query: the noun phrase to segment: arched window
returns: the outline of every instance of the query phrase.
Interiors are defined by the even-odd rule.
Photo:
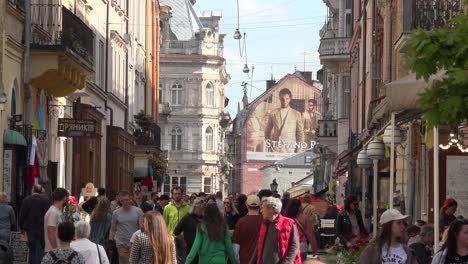
[[[11,116],[17,115],[16,114],[16,94],[15,89],[12,90],[11,101]]]
[[[175,82],[172,86],[171,88],[172,92],[172,104],[174,105],[178,105],[182,104],[182,95],[183,87],[181,83]]]
[[[212,84],[210,83],[209,82],[206,86],[206,105],[209,106],[213,106],[214,104],[214,89]]]
[[[172,151],[176,151],[181,150],[182,136],[182,130],[179,128],[173,128],[171,132],[171,149]]]
[[[206,146],[206,151],[213,151],[213,140],[214,142],[213,133],[213,129],[210,127],[208,127],[205,132]]]

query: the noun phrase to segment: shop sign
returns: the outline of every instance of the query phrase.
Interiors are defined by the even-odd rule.
[[[60,118],[58,120],[58,137],[94,137],[96,134],[96,120],[82,119]]]
[[[4,150],[3,173],[3,190],[5,191],[7,198],[8,201],[11,201],[11,180],[12,174],[11,176],[12,170],[12,150]]]

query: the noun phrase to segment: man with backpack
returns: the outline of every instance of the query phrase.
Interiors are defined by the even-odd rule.
[[[81,255],[76,251],[70,248],[70,242],[74,239],[75,233],[75,228],[73,224],[69,222],[64,222],[59,224],[57,229],[58,237],[61,242],[59,247],[48,252],[43,258],[41,264],[85,264],[85,261],[82,255]]]

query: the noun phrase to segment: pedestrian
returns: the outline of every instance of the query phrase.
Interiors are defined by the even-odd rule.
[[[238,209],[239,213],[239,217],[241,217],[246,216],[248,212],[248,208],[247,208],[246,204],[248,197],[244,194],[240,194],[236,197],[238,198],[234,197],[236,208]]]
[[[121,207],[121,204],[119,198],[119,193],[116,193],[113,200],[112,200],[110,205],[111,209],[111,212],[113,212],[117,209]]]
[[[408,225],[405,230],[405,243],[408,244],[408,245],[413,243],[420,233],[421,229],[421,228],[415,225]]]
[[[106,192],[105,188],[98,188],[98,196],[94,196],[90,197],[87,201],[82,204],[81,207],[87,214],[91,215],[93,211],[98,204],[100,200],[104,199],[108,199],[106,197]]]
[[[44,251],[45,244],[44,229],[44,217],[50,206],[50,202],[45,196],[41,195],[43,188],[40,184],[35,184],[32,189],[32,194],[24,199],[22,203],[19,215],[19,224],[21,231],[26,233],[28,239],[29,259],[31,264],[40,264]]]
[[[301,260],[303,261],[307,259],[308,249],[309,251],[309,245],[313,255],[317,255],[317,243],[315,237],[314,225],[301,211],[300,213],[301,204],[300,200],[293,198],[288,201],[288,206],[285,211],[284,216],[294,219],[299,232],[299,240],[300,244]]]
[[[0,240],[2,240],[8,243],[10,242],[10,237],[11,231],[16,224],[16,217],[13,209],[12,206],[7,203],[7,196],[5,192],[0,192]]]
[[[201,223],[205,209],[205,202],[203,198],[199,197],[193,201],[191,206],[187,215],[185,215],[176,227],[174,231],[174,236],[176,236],[176,239],[180,239],[183,233],[183,239],[186,245],[185,249],[186,251],[191,249],[193,245],[195,238],[198,225]],[[178,252],[179,256],[180,255],[186,256],[188,252]],[[195,257],[193,263],[198,263],[198,257]],[[183,259],[185,263],[185,258],[183,258]]]
[[[224,216],[230,230],[233,230],[236,224],[240,217],[239,213],[235,205],[230,199],[226,198],[225,200],[224,198],[224,207],[223,212],[224,210]]]
[[[194,200],[198,197],[196,193],[192,193],[190,196],[190,204],[193,204]]]
[[[352,195],[346,198],[345,201],[344,210],[339,213],[336,222],[336,231],[342,245],[348,250],[354,243],[359,238],[363,235],[367,236],[367,232],[364,226],[362,217],[361,213],[359,209],[359,203],[356,196]]]
[[[164,211],[165,206],[169,203],[169,196],[165,194],[162,194],[162,195],[158,197],[156,203],[154,204],[153,211],[158,211],[162,216]]]
[[[223,214],[224,212],[224,208],[223,193],[221,191],[217,191],[219,192],[216,192],[215,196],[215,200],[221,213]]]
[[[281,200],[282,204],[282,213],[283,215],[285,211],[288,206],[288,204],[290,200],[290,193],[288,192],[284,192]]]
[[[129,192],[125,191],[121,191],[119,194],[119,199],[122,206],[114,212],[112,216],[112,220],[109,237],[109,240],[115,241],[119,258],[119,264],[128,264],[130,256],[130,245],[131,247],[130,239],[133,233],[139,229],[139,219],[143,214],[141,209],[132,205],[131,196]]]
[[[448,229],[447,239],[441,249],[434,257],[431,264],[463,264],[468,263],[468,219],[458,218],[453,221],[450,225]]]
[[[425,225],[421,227],[420,232],[414,239],[415,242],[409,243],[409,247],[413,249],[419,264],[430,264],[432,259],[431,258],[431,248],[434,242],[434,227],[431,225]]]
[[[262,223],[260,228],[257,248],[253,255],[256,256],[251,263],[261,264],[280,263],[292,263],[296,264],[301,263],[301,259],[299,247],[299,234],[295,223],[293,219],[283,216],[280,214],[282,206],[281,200],[273,197],[267,197],[262,200],[261,207],[261,213],[264,221]]]
[[[151,211],[153,208],[150,204],[146,202],[141,191],[135,191],[134,193],[133,200],[134,204],[133,205],[141,209],[143,212],[144,213],[148,211]]]
[[[63,207],[67,204],[69,195],[67,190],[62,188],[56,188],[52,196],[53,202],[52,207],[51,205],[44,217],[44,228],[45,246],[44,251],[47,252],[56,248],[60,246],[60,242],[57,233],[57,227],[63,220],[62,215]],[[74,233],[74,227],[73,230]]]
[[[400,211],[396,209],[388,209],[382,214],[379,222],[381,226],[380,233],[375,240],[366,247],[360,257],[360,264],[373,264],[377,263],[388,264],[417,264],[417,260],[412,249],[404,244],[405,228],[404,220],[408,218],[408,215],[402,215]]]
[[[455,214],[457,209],[458,204],[457,201],[452,198],[449,198],[444,201],[443,205],[440,210],[440,227],[443,227],[445,230],[456,218]]]
[[[135,237],[134,243],[132,245],[130,256],[130,264],[177,264],[175,246],[173,239],[166,226],[163,217],[157,212],[150,211],[144,214],[143,219],[143,231]]]
[[[233,238],[233,247],[236,258],[238,260],[243,264],[246,263],[250,263],[250,261],[253,257],[255,260],[254,252],[258,242],[258,236],[263,219],[259,212],[261,202],[257,195],[248,195],[246,202],[246,206],[248,210],[247,215],[240,218],[234,229],[232,240]]]
[[[179,186],[174,186],[171,191],[172,196],[172,200],[169,204],[164,207],[164,211],[163,216],[166,223],[168,227],[170,233],[173,234],[176,227],[182,218],[188,213],[189,209],[189,205],[183,202],[182,198],[183,192],[182,188]]]
[[[110,203],[108,199],[101,199],[93,210],[90,217],[90,227],[91,225],[90,239],[92,242],[97,243],[101,245],[105,245],[105,240],[108,240],[109,236],[109,232],[111,225],[112,219],[112,215],[110,212]]]
[[[76,239],[72,242],[71,241],[70,247],[79,253],[85,259],[85,263],[108,264],[110,263],[103,246],[97,244],[89,240],[91,230],[91,226],[86,220],[81,220],[75,223],[75,235]]]
[[[318,211],[312,203],[312,195],[308,194],[305,194],[303,197],[303,201],[301,210],[306,217],[315,225],[317,212]]]
[[[41,262],[41,264],[54,264],[58,263],[79,264],[86,264],[85,260],[82,255],[70,247],[70,245],[75,235],[75,229],[74,225],[70,222],[64,222],[57,225],[57,232],[58,238],[61,242],[59,247],[51,250],[46,253]]]
[[[193,245],[186,259],[185,263],[188,264],[192,263],[198,253],[199,259],[199,263],[225,263],[229,257],[230,263],[236,263],[230,235],[227,225],[216,203],[207,203],[202,221],[202,222],[197,229],[195,240]]]

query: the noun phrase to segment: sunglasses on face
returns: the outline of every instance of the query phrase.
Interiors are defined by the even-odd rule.
[[[231,203],[229,202],[225,202],[223,203],[229,205]]]

